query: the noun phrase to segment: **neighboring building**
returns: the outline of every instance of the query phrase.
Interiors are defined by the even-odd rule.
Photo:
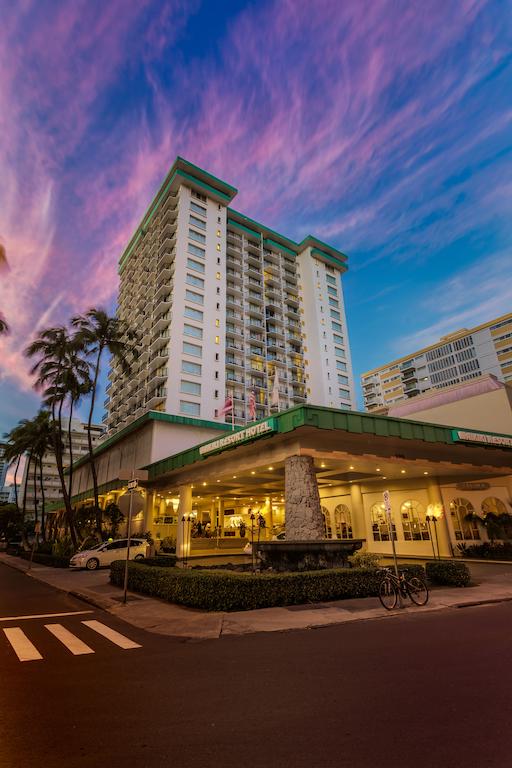
[[[361,378],[365,409],[371,410],[417,396],[433,388],[443,388],[474,378],[486,373],[492,374],[500,381],[512,381],[512,312],[471,329],[462,329],[452,334],[442,337],[439,342],[363,374]]]
[[[62,500],[62,490],[54,452],[47,452],[43,458],[43,484],[46,506]],[[73,418],[71,435],[73,462],[88,454],[87,424]],[[28,516],[34,516],[34,463],[29,467],[26,460],[21,484],[18,491],[20,506],[22,501],[26,484],[26,512]],[[91,430],[93,446],[97,446],[104,431],[104,427],[100,425],[92,425]],[[38,507],[40,511],[42,497],[40,485],[39,471],[37,468],[35,477]],[[69,451],[66,450],[64,456],[64,467],[68,468],[70,457]],[[67,447],[67,421],[63,423],[64,440]]]
[[[118,316],[143,334],[140,354],[129,374],[123,373],[121,364],[113,361],[107,393],[105,421],[110,436],[151,410],[224,424],[233,416],[223,410],[228,397],[234,401],[234,424],[240,425],[304,402],[352,410],[355,400],[341,277],[347,268],[345,254],[309,235],[299,244],[227,207],[238,190],[178,157],[120,260],[120,284]]]
[[[385,413],[389,416],[449,425],[455,424],[459,427],[490,432],[498,432],[512,435],[512,385],[498,381],[496,377],[490,374],[486,374],[477,378],[439,390],[435,389],[406,401],[400,402],[388,408],[380,408],[378,413]]]
[[[8,463],[4,458],[4,453],[6,444],[0,441],[0,491],[4,488],[5,484],[8,467]]]

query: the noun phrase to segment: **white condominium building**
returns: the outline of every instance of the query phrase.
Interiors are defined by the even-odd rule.
[[[369,410],[391,405],[397,402],[413,397],[433,388],[447,387],[488,373],[494,375],[499,381],[512,381],[512,312],[471,329],[463,329],[442,338],[437,343],[365,373],[361,377],[365,408]]]
[[[345,254],[309,235],[299,244],[233,210],[229,205],[238,190],[188,162],[177,158],[120,260],[120,286],[118,316],[142,334],[140,354],[127,376],[118,361],[111,361],[105,419],[111,435],[152,409],[179,416],[222,423],[231,421],[232,413],[223,407],[231,401],[234,408],[234,424],[241,425],[304,402],[340,408],[353,408],[355,400],[341,278],[347,268]]]
[[[34,462],[28,463],[28,458],[26,457],[21,485],[18,491],[20,507],[26,490],[26,512],[31,517],[35,511],[34,499],[37,499],[38,509],[42,509],[42,496],[39,466],[35,466]],[[43,457],[42,478],[45,506],[57,501],[62,501],[62,489],[54,453],[49,451]],[[87,424],[82,422],[78,419],[71,419],[71,434],[72,456],[74,462],[88,454]],[[68,438],[68,420],[64,420],[63,428],[64,453],[63,458],[64,468],[68,469],[70,462],[70,456]],[[91,429],[93,448],[98,444],[104,432],[104,426],[92,424]],[[36,496],[34,496],[34,482],[35,486]]]

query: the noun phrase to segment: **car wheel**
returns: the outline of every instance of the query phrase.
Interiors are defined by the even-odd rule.
[[[135,556],[134,560],[140,561],[144,559],[144,555],[143,554],[139,554]]]
[[[96,570],[99,566],[99,560],[96,558],[90,558],[86,563],[86,569],[91,570]]]

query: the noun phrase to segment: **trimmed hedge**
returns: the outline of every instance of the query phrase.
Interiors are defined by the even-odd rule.
[[[381,576],[376,569],[337,569],[307,572],[247,574],[234,572],[200,571],[154,567],[141,563],[129,562],[128,586],[131,590],[190,607],[213,611],[233,611],[343,599],[377,596]],[[119,587],[123,584],[124,562],[116,561],[111,566],[111,582]]]
[[[485,542],[481,544],[468,546],[466,545],[459,547],[462,556],[470,558],[496,560],[512,560],[512,542],[495,543],[493,542]]]
[[[471,577],[469,569],[465,563],[450,561],[432,561],[426,563],[426,572],[427,576],[431,582],[439,585],[463,587],[467,586],[470,582]]]
[[[38,552],[34,552],[32,561],[36,563],[52,567],[63,568],[68,568],[70,559],[69,557],[57,556]],[[24,551],[19,553],[19,556],[26,560],[31,560],[31,551]]]

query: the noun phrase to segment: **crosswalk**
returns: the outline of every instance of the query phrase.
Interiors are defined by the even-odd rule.
[[[95,620],[81,620],[73,632],[60,622],[45,623],[44,628],[58,643],[74,656],[94,654],[94,638],[100,635],[114,645],[123,650],[127,650],[141,648],[142,646],[102,622]],[[20,662],[39,661],[45,658],[41,650],[37,648],[35,642],[30,636],[30,630],[19,626],[2,627],[1,629],[12,650]],[[33,618],[31,617],[18,617],[22,618]]]

